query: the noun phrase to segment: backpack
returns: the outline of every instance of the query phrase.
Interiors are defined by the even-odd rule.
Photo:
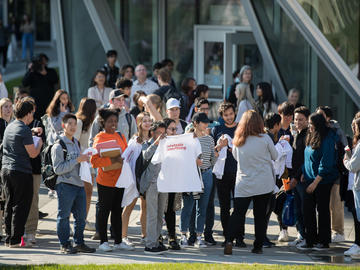
[[[45,186],[52,190],[56,189],[55,188],[58,175],[54,172],[53,164],[51,156],[51,151],[52,147],[56,144],[52,144],[45,147],[45,148],[41,153],[41,173]],[[63,149],[64,159],[66,159],[67,153],[67,149],[65,144],[62,140],[58,140],[54,143],[59,143],[62,147]]]
[[[132,122],[132,118],[130,113],[126,113],[125,115],[129,128],[128,138],[130,139],[131,137],[131,133],[132,129],[131,131]]]
[[[135,168],[136,185],[138,190],[140,190],[140,183],[142,174],[143,174],[149,165],[151,161],[152,158],[148,159],[150,160],[145,160],[142,153],[140,153],[140,154],[136,161]]]

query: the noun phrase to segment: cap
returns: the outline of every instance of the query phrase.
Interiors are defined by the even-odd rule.
[[[192,118],[192,122],[197,122],[210,123],[210,121],[208,117],[205,113],[195,113]]]
[[[127,95],[123,93],[120,89],[115,89],[111,91],[109,95],[109,100],[111,100],[115,98],[118,98],[124,96],[125,98],[129,97]]]
[[[180,108],[180,104],[179,100],[178,100],[174,98],[170,98],[166,103],[166,109],[169,109],[177,107]]]

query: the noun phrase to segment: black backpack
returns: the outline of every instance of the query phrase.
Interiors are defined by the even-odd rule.
[[[52,145],[45,146],[45,148],[41,153],[41,173],[45,186],[52,190],[56,189],[55,188],[58,175],[54,172],[53,164],[51,156],[51,150],[54,145],[53,143]],[[58,140],[54,143],[59,143],[62,147],[63,149],[64,159],[66,159],[67,151],[67,149],[65,144],[62,140]]]

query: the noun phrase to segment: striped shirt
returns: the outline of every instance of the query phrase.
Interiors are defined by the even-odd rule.
[[[206,136],[198,137],[199,140],[201,145],[202,153],[201,158],[203,162],[203,163],[200,167],[202,170],[211,168],[212,167],[213,167],[217,159],[215,156],[215,154],[214,147],[215,147],[213,138],[211,136],[207,135]]]

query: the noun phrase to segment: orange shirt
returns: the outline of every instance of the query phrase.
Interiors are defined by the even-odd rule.
[[[100,185],[111,187],[115,187],[115,185],[121,173],[121,169],[108,171],[104,172],[102,168],[106,167],[111,165],[111,161],[109,157],[102,157],[101,158],[99,154],[95,154],[97,155],[92,156],[90,161],[93,168],[98,168],[98,174],[96,180]],[[101,132],[96,135],[94,139],[93,147],[95,149],[97,144],[112,140],[116,140],[123,153],[127,146],[126,140],[123,134],[121,137],[116,131],[114,134],[104,133],[106,132]]]

